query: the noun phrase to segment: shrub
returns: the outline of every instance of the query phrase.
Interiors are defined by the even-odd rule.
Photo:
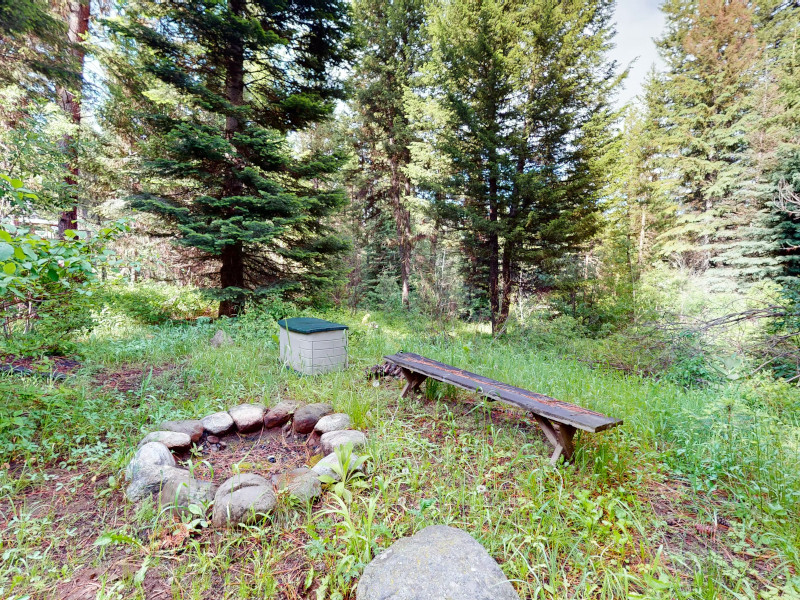
[[[93,294],[100,277],[99,270],[115,267],[114,255],[107,248],[107,244],[126,229],[125,223],[118,222],[90,236],[85,232],[65,231],[65,239],[51,239],[40,236],[32,230],[5,221],[0,232],[0,313],[7,350],[26,353],[54,353],[71,349],[71,337],[74,332],[91,327],[92,321],[87,299]]]

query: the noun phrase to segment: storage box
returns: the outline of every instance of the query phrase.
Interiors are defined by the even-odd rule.
[[[279,327],[280,356],[283,363],[304,374],[312,375],[345,369],[348,365],[347,344],[347,326],[316,318],[298,317],[278,321]]]

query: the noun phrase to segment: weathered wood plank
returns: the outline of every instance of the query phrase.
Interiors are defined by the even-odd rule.
[[[432,378],[481,395],[491,399],[498,400],[573,428],[591,432],[598,432],[619,425],[622,421],[582,407],[494,380],[412,353],[398,353],[384,358],[408,371]],[[416,382],[409,387],[408,383],[403,393],[407,393],[419,386],[419,382]],[[568,440],[571,445],[572,436]]]

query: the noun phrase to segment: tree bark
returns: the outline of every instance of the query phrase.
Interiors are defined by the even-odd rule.
[[[222,263],[220,271],[220,280],[223,290],[231,287],[240,289],[244,287],[244,261],[243,248],[241,242],[223,247],[221,258]],[[219,312],[219,316],[235,316],[240,313],[243,307],[243,301],[237,297],[232,299],[225,299],[220,302]]]
[[[400,257],[400,265],[402,292],[402,304],[404,308],[408,309],[410,305],[411,236],[411,225],[410,212],[404,203],[404,195],[410,195],[411,185],[407,177],[402,173],[400,165],[400,156],[392,157],[391,172],[391,200],[396,227],[396,232]]]
[[[68,40],[72,46],[71,52],[75,60],[75,67],[80,76],[79,81],[83,82],[83,71],[85,60],[85,52],[81,45],[88,31],[90,16],[90,5],[89,0],[69,0],[68,5]],[[63,178],[70,188],[78,184],[80,174],[77,162],[77,152],[75,136],[68,134],[63,137],[62,142],[67,159],[69,173]],[[65,87],[59,87],[58,92],[59,104],[61,108],[71,119],[74,125],[79,127],[81,122],[81,102],[78,95]],[[77,205],[73,204],[71,208],[62,212],[59,219],[57,234],[62,240],[67,229],[77,230]]]
[[[244,101],[244,44],[240,38],[233,38],[228,43],[226,53],[227,57],[225,91],[226,99],[235,106],[241,106]],[[233,287],[241,289],[245,288],[244,273],[244,251],[242,242],[238,241],[232,244],[224,246],[221,251],[220,283],[223,290]],[[244,188],[236,170],[232,168],[225,175],[223,183],[223,197],[230,197],[240,195]],[[219,316],[235,316],[241,313],[244,307],[244,300],[240,297],[221,300],[219,308]],[[236,133],[241,130],[241,124],[237,115],[226,115],[224,135],[231,143]],[[245,0],[229,0],[229,11],[239,17],[244,13]],[[229,210],[233,212],[235,207],[231,206]]]
[[[489,296],[492,334],[494,334],[498,325],[499,309],[499,237],[497,229],[498,215],[498,182],[496,174],[492,171],[496,168],[496,161],[488,166],[492,172],[489,178],[489,220],[490,224],[488,236],[489,266]]]
[[[503,247],[502,258],[502,301],[500,309],[499,325],[500,329],[509,320],[513,282],[512,274],[513,242],[507,239]]]
[[[641,267],[643,263],[643,256],[645,243],[646,221],[646,211],[642,207],[641,218],[638,245],[637,266]]]

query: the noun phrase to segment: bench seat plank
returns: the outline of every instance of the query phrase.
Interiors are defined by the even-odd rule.
[[[621,424],[622,421],[582,407],[494,380],[412,353],[401,352],[384,358],[406,370],[432,378],[501,402],[507,403],[559,423],[589,432],[599,432]],[[411,387],[418,387],[418,381]]]

